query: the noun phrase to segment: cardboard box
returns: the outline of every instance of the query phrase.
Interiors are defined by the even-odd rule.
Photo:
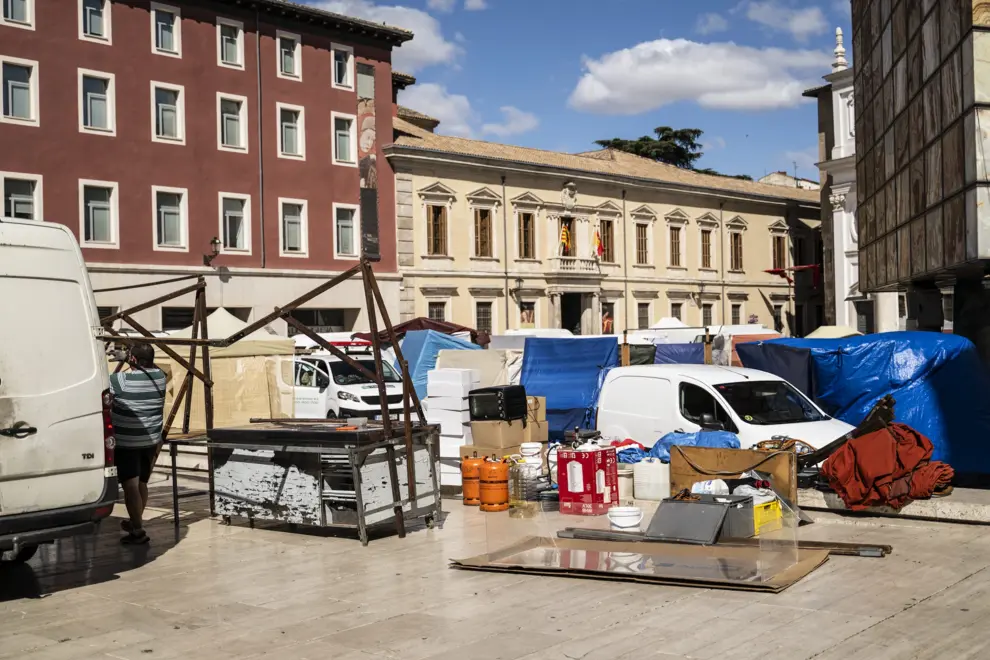
[[[549,431],[547,421],[537,421],[529,420],[524,430],[524,438],[523,442],[534,442],[547,443],[549,438]]]
[[[522,420],[512,421],[477,421],[470,424],[474,444],[491,447],[509,447],[521,445],[525,438],[525,433]]]
[[[481,378],[479,370],[471,369],[448,368],[446,369],[433,369],[427,373],[427,384],[441,383],[459,385],[467,387],[475,383],[479,383]]]
[[[427,396],[430,398],[466,398],[471,390],[480,389],[480,382],[476,382],[466,385],[459,383],[435,382],[428,382],[427,387]]]
[[[557,456],[557,465],[560,505],[560,512],[564,514],[579,515],[604,515],[618,500],[617,458],[615,448],[609,448],[593,451],[559,450]]]
[[[440,455],[441,459],[451,458],[460,459],[460,447],[465,444],[464,438],[459,436],[449,436],[441,435],[439,444],[440,446]]]
[[[446,410],[442,409],[431,408],[427,415],[427,421],[432,424],[461,423],[470,422],[470,415],[469,411]]]
[[[468,444],[460,447],[460,457],[473,457],[476,452],[478,457],[494,456],[501,458],[515,454],[520,454],[520,446],[513,446],[501,448],[499,447],[481,446]]]
[[[546,421],[546,398],[537,396],[527,396],[527,416],[529,421],[544,422]]]
[[[423,403],[431,410],[464,411],[469,411],[469,400],[465,397],[432,397],[424,400]]]

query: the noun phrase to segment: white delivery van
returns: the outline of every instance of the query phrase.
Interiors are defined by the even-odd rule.
[[[631,438],[648,447],[670,431],[726,430],[738,434],[741,448],[747,448],[776,436],[795,438],[819,448],[849,432],[853,427],[826,414],[792,385],[773,374],[751,369],[706,365],[645,365],[615,368],[608,372],[599,397],[597,427],[605,437]]]
[[[380,396],[377,384],[349,364],[330,354],[326,353],[301,356],[295,359],[294,372],[294,395],[295,417],[300,418],[337,418],[360,417],[374,418],[381,415]],[[394,415],[403,412],[402,377],[383,356],[382,364],[390,414]],[[374,359],[370,352],[353,353],[349,351],[349,356],[370,372],[375,373]]]
[[[6,561],[27,561],[40,545],[61,538],[95,531],[97,523],[110,514],[117,497],[116,469],[113,465],[114,440],[110,420],[109,378],[103,343],[96,338],[100,324],[89,278],[76,240],[66,227],[59,224],[0,219],[0,452],[0,555]]]

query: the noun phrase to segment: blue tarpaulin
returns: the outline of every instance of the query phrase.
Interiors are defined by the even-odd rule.
[[[657,441],[649,451],[645,451],[635,446],[620,450],[617,455],[619,463],[637,463],[647,457],[657,458],[665,462],[670,462],[670,448],[675,445],[682,446],[695,446],[736,449],[740,448],[740,441],[736,434],[724,431],[701,431],[690,433],[673,432],[666,434]]]
[[[618,365],[618,345],[614,337],[590,338],[539,338],[527,337],[524,350],[521,383],[529,395],[546,397],[548,427],[550,438],[561,440],[565,431],[576,428],[592,428],[592,418],[602,380],[607,370]]]
[[[959,473],[990,475],[990,377],[973,344],[963,337],[931,332],[893,332],[840,339],[780,339],[740,344],[736,349],[744,366],[769,372],[787,380],[810,396],[828,413],[852,425],[858,425],[881,397],[890,394],[895,398],[895,420],[908,425],[929,438],[934,446],[933,460],[947,461]]]
[[[700,343],[687,343],[683,344],[655,344],[656,351],[654,361],[655,364],[704,364],[704,344]]]
[[[416,392],[420,399],[426,398],[427,373],[435,368],[439,351],[449,349],[480,350],[479,346],[465,340],[431,330],[420,330],[406,332],[401,346],[402,352],[408,363],[409,373]]]

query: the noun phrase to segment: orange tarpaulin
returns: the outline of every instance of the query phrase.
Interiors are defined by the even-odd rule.
[[[930,461],[934,446],[929,439],[906,425],[895,423],[885,428],[850,440],[825,461],[820,471],[849,509],[857,510],[886,505],[899,509],[914,499],[925,499],[931,497],[937,488],[948,486],[954,475],[953,469],[946,463]]]

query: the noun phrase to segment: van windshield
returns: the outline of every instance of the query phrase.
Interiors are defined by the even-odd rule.
[[[781,381],[746,381],[716,385],[715,388],[743,421],[755,425],[770,425],[822,421],[831,419],[819,411],[798,391],[788,383]]]
[[[330,363],[330,367],[334,382],[338,385],[352,385],[372,383],[373,381],[353,367],[342,361],[335,361]],[[401,378],[391,365],[383,361],[382,365],[385,383],[401,383]],[[355,361],[371,373],[375,373],[375,364],[373,359],[359,359]]]

